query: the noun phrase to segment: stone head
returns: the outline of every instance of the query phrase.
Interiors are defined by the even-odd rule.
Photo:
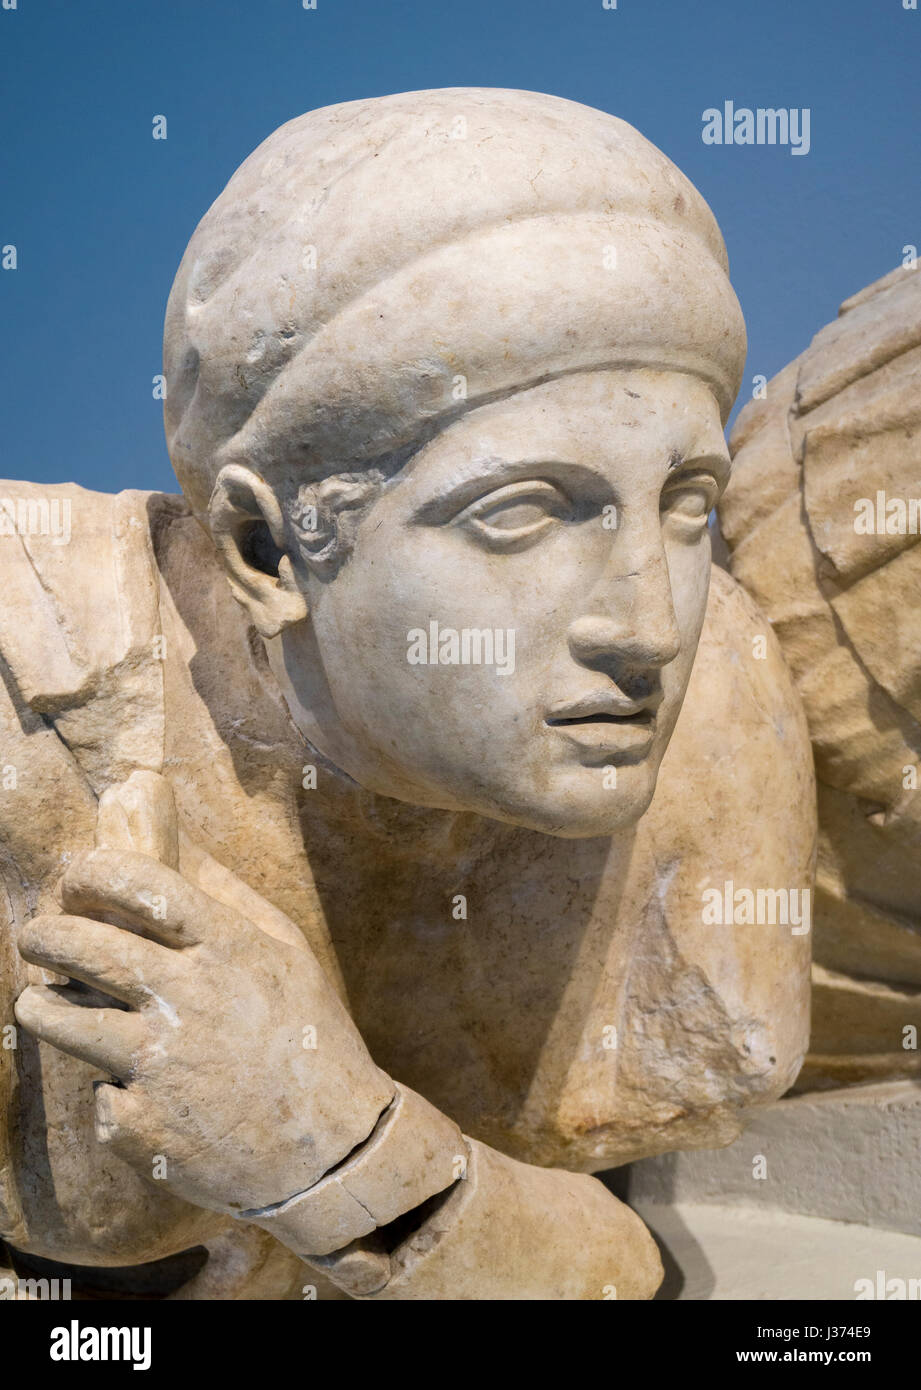
[[[606,835],[642,816],[682,704],[706,608],[710,559],[708,518],[729,474],[723,427],[739,385],[746,339],[718,226],[700,195],[664,155],[618,118],[553,96],[491,89],[447,89],[358,101],[309,113],[278,129],[245,161],[195,231],[171,292],[165,328],[166,426],[171,457],[185,494],[219,550],[233,591],[261,634],[295,720],[310,743],[367,790],[422,806],[468,812],[562,837]]]

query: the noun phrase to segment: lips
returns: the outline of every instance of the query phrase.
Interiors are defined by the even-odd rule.
[[[555,706],[546,718],[546,724],[570,742],[583,749],[601,754],[612,761],[640,759],[653,743],[656,719],[655,711],[661,697],[640,702],[631,701],[615,691],[588,696],[567,705]]]

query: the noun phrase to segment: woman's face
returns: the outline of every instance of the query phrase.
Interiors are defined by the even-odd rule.
[[[563,837],[602,836],[641,817],[653,795],[657,772],[684,697],[706,607],[710,564],[708,517],[728,476],[729,463],[716,402],[704,382],[683,373],[642,370],[576,373],[470,411],[422,448],[370,506],[357,525],[352,552],[331,581],[302,570],[311,616],[284,638],[283,659],[296,717],[310,740],[368,790],[427,806],[466,811]]]

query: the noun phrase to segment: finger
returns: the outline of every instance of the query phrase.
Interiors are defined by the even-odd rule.
[[[159,944],[114,926],[84,918],[65,915],[40,915],[25,923],[18,931],[18,949],[23,958],[31,963],[78,980],[139,1009],[159,996],[181,966],[176,954]]]
[[[145,854],[174,869],[179,865],[177,814],[171,785],[159,774],[145,770],[135,770],[126,781],[105,790],[99,800],[96,831],[96,848],[134,851]]]
[[[213,900],[221,903],[259,928],[261,932],[301,951],[309,953],[311,949],[303,933],[286,915],[260,895],[241,879],[180,832],[180,857],[183,874]],[[338,962],[330,960],[325,962],[326,970],[337,977],[344,994],[345,987],[340,975]]]
[[[28,987],[17,999],[14,1010],[17,1021],[37,1037],[62,1051],[121,1079],[130,1078],[146,1040],[146,1027],[140,1015],[122,1010],[88,1007],[78,1002],[79,997],[61,986],[33,986]]]
[[[131,851],[95,850],[75,857],[59,884],[58,895],[65,912],[83,916],[115,916],[121,921],[139,928],[155,939],[169,946],[185,947],[233,933],[233,915],[174,871],[147,856]]]
[[[105,1144],[127,1162],[142,1172],[149,1169],[151,1154],[150,1146],[144,1139],[146,1120],[150,1119],[150,1107],[131,1090],[100,1082],[94,1085],[95,1105],[95,1137],[100,1144]]]

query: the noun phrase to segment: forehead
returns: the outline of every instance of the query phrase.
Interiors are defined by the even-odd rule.
[[[501,474],[517,464],[570,464],[625,481],[632,475],[649,482],[664,476],[676,461],[707,457],[729,460],[717,402],[706,383],[682,372],[617,369],[568,374],[469,411],[428,442],[405,469],[404,480],[414,487],[432,488],[468,477]]]

